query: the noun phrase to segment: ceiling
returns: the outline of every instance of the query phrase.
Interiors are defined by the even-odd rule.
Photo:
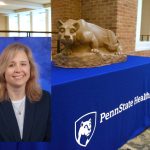
[[[35,9],[44,8],[45,3],[46,4],[50,4],[51,2],[51,0],[0,0],[0,12],[1,14],[5,14],[5,15],[7,14],[16,12],[17,10],[26,9]]]

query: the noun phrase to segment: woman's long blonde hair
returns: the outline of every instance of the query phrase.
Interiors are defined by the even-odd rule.
[[[6,86],[5,74],[4,76],[7,67],[8,67],[9,62],[13,59],[17,52],[22,51],[24,51],[26,54],[28,58],[30,66],[30,77],[26,84],[25,92],[27,97],[31,100],[29,101],[39,101],[41,97],[42,93],[41,87],[40,86],[37,81],[38,81],[38,74],[35,62],[34,61],[30,48],[20,43],[14,43],[5,48],[0,56],[0,102],[4,101],[9,99],[9,97]]]

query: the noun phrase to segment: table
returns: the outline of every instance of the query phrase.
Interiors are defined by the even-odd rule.
[[[150,125],[150,77],[150,58],[131,56],[129,56],[126,62],[114,64],[108,66],[86,69],[66,69],[52,66],[52,106],[53,112],[52,124],[53,122],[52,131],[52,140],[49,146],[52,150],[115,150],[117,149],[128,140],[141,132]]]

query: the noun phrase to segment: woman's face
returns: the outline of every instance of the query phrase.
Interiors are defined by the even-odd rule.
[[[12,60],[11,59],[6,69],[5,73],[5,77],[7,86],[16,88],[19,87],[25,87],[28,80],[30,76],[30,66],[28,58],[25,52],[24,51],[20,51],[19,53],[18,51]]]

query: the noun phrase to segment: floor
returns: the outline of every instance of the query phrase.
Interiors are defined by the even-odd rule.
[[[146,130],[136,137],[130,140],[124,145],[120,148],[118,149],[121,150],[150,150],[150,128]]]

